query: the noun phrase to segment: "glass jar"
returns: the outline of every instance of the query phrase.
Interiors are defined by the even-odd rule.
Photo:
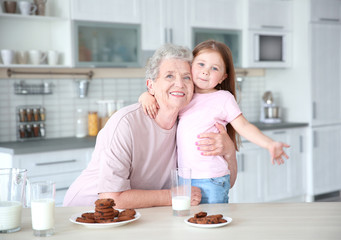
[[[86,113],[82,110],[84,109],[79,108],[77,109],[76,126],[76,132],[75,136],[78,138],[82,138],[86,136],[87,136],[87,124]]]
[[[41,121],[45,121],[45,108],[40,108],[40,119]]]
[[[97,112],[89,112],[88,115],[88,135],[91,136],[95,136],[97,135],[99,130],[98,117]]]
[[[27,122],[29,122],[33,121],[33,113],[32,109],[28,108],[27,107],[26,112]]]
[[[25,125],[20,125],[19,128],[19,136],[21,139],[26,138],[26,132]]]
[[[36,122],[40,120],[40,112],[39,108],[34,108],[33,111],[33,116],[35,122],[36,120]]]

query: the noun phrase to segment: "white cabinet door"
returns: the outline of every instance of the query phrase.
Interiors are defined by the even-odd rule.
[[[281,165],[276,164],[272,165],[270,160],[270,156],[267,150],[263,150],[266,151],[267,157],[266,161],[263,162],[263,166],[265,170],[264,179],[264,184],[265,192],[264,190],[265,201],[273,201],[281,199],[289,198],[291,193],[289,181],[290,175],[290,167],[287,161],[285,159],[285,163]],[[290,144],[290,141],[288,131],[284,130],[276,130],[278,131],[264,132],[265,134],[274,140]],[[291,155],[291,148],[285,149],[285,151],[289,157],[293,156]]]
[[[292,19],[293,13],[292,1],[288,0],[282,1],[284,0],[249,0],[249,29],[254,29],[291,30],[292,28]]]
[[[93,21],[111,22],[126,23],[141,23],[140,0],[114,0],[116,1],[108,0],[95,0],[97,1],[89,0],[72,0],[71,3],[71,11],[72,19],[78,20]]]
[[[187,0],[183,1],[184,0],[141,0],[142,38],[142,50],[155,50],[161,46],[162,44],[169,43],[190,47],[189,40],[190,33],[188,25],[188,19]]]
[[[313,128],[313,145],[312,158],[313,172],[312,179],[309,180],[313,182],[313,194],[316,195],[336,191],[341,189],[341,163],[340,159],[341,153],[341,125]]]
[[[299,128],[290,130],[289,142],[290,146],[290,158],[286,162],[288,165],[289,170],[290,168],[288,183],[290,187],[291,193],[291,197],[302,196],[306,195],[306,178],[307,170],[306,172],[307,164],[307,137],[306,128]]]
[[[312,103],[313,113],[312,120],[313,126],[337,123],[341,122],[341,74],[341,26],[339,25],[313,23],[315,24],[311,24],[311,35],[312,43],[311,47],[312,57]]]
[[[297,128],[299,129],[286,129],[263,132],[272,139],[289,144],[291,148],[285,148],[285,152],[289,157],[288,161],[285,158],[285,163],[281,165],[274,164],[276,165],[269,164],[269,161],[265,162],[264,168],[266,169],[264,184],[265,188],[265,201],[274,201],[291,198],[304,195],[305,191],[305,175],[304,166],[306,166],[305,142],[306,136],[305,129]]]
[[[56,205],[61,207],[63,200],[64,196],[67,190],[74,180],[80,175],[81,171],[85,169],[89,161],[90,161],[93,150],[93,148],[86,148],[84,149],[78,149],[61,151],[51,152],[36,153],[20,155],[14,155],[13,160],[13,167],[24,168],[28,170],[28,177],[31,182],[48,180],[56,182]]]
[[[263,195],[263,180],[264,168],[262,168],[262,162],[264,159],[264,153],[262,149],[251,143],[247,142],[243,143],[240,153],[237,154],[238,172],[237,179],[234,186],[230,191],[229,196],[230,197],[229,202],[234,203],[257,202],[261,202],[264,200]]]
[[[292,146],[285,150],[289,158],[283,165],[272,165],[268,151],[249,142],[244,142],[240,151],[237,155],[238,169],[237,179],[235,185],[229,192],[230,202],[260,202],[279,201],[294,198],[300,198],[303,200],[305,192],[305,181],[306,151],[306,128],[298,128],[296,129],[283,129],[271,131],[264,131],[265,134],[275,140],[284,142]]]
[[[190,26],[193,27],[203,28],[226,29],[242,29],[243,20],[242,5],[242,1],[228,0],[209,0],[211,1],[203,0],[189,0],[190,22]]]
[[[315,22],[317,21],[320,22],[331,22],[335,23],[340,22],[341,12],[341,1],[339,0],[311,0],[311,20]]]

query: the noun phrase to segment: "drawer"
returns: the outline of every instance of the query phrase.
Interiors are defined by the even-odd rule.
[[[60,206],[62,205],[65,194],[69,187],[78,176],[80,175],[81,171],[77,171],[75,172],[71,172],[46,176],[34,177],[30,177],[29,180],[30,182],[43,181],[49,180],[55,182],[56,184],[56,193],[55,202],[56,206]]]
[[[80,171],[86,168],[89,156],[87,149],[79,149],[77,150],[66,151],[48,152],[36,154],[16,155],[14,159],[15,165],[19,165],[16,167],[24,168],[28,170],[28,177],[43,176],[52,174],[61,173],[75,171]]]

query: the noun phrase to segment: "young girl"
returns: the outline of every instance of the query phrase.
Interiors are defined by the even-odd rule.
[[[236,132],[248,140],[268,150],[271,156],[272,165],[276,162],[280,164],[284,163],[283,158],[289,159],[282,148],[290,146],[284,143],[274,141],[265,135],[256,127],[247,121],[242,114],[236,101],[235,84],[235,75],[231,51],[226,45],[220,42],[212,40],[208,40],[197,45],[193,51],[192,76],[194,84],[194,93],[193,98],[189,104],[180,112],[177,132],[178,166],[192,169],[192,186],[200,187],[202,195],[201,203],[227,203],[230,184],[228,164],[222,156],[202,156],[197,149],[196,144],[197,138],[197,134],[201,132],[217,132],[215,125],[217,122],[227,126],[227,132],[238,150],[237,137]],[[139,98],[147,114],[147,111],[151,117],[155,117],[157,106],[154,98],[148,93],[145,93]]]

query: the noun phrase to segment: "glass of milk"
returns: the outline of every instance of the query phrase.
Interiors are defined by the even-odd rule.
[[[31,206],[32,228],[35,236],[42,237],[50,236],[54,234],[54,229],[55,195],[56,188],[55,187],[55,183],[50,181],[42,181],[38,182],[31,182]]]
[[[177,168],[171,170],[171,179],[172,185],[171,189],[172,195],[172,203],[173,215],[176,216],[188,216],[190,213],[191,191],[191,169],[187,168]]]
[[[25,205],[26,201],[25,196],[27,171],[27,169],[9,168],[0,168],[0,224],[0,233],[9,233],[19,231],[21,227],[22,209],[23,204]]]

